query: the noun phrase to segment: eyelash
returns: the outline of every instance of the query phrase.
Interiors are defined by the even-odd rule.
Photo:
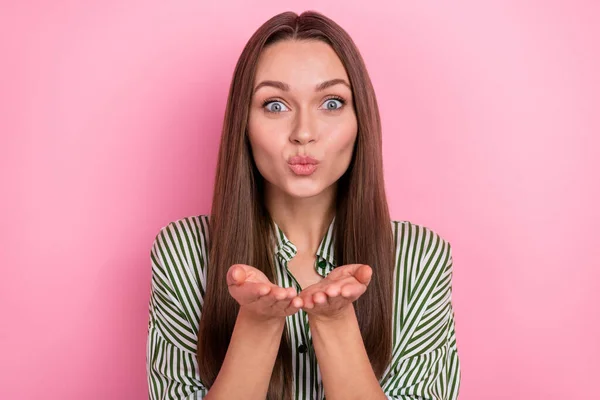
[[[338,100],[342,104],[339,108],[331,110],[326,109],[325,111],[332,112],[338,111],[342,109],[346,104],[346,100],[339,96],[334,95],[329,97],[324,100],[324,103],[330,100]],[[263,108],[264,108],[269,104],[275,102],[280,102],[284,103],[280,100],[276,99],[268,99],[263,102],[262,107]],[[280,112],[270,111],[267,109],[265,109],[266,112],[275,114]]]

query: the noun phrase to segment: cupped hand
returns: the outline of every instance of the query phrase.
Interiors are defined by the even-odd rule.
[[[328,318],[333,318],[337,316],[362,295],[366,291],[372,275],[372,267],[362,264],[348,264],[334,269],[321,281],[302,290],[299,296],[303,301],[303,309],[310,315]]]
[[[227,283],[230,295],[235,299],[246,312],[259,319],[265,320],[282,318],[295,313],[304,305],[302,301],[297,295],[295,288],[283,288],[274,284],[259,270],[251,266],[243,264],[234,264],[229,269],[227,275]]]

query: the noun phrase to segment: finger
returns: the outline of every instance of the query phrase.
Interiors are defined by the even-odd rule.
[[[233,264],[229,269],[227,275],[227,286],[235,285],[239,285],[243,283],[246,279],[246,274],[244,269],[238,264]]]
[[[331,298],[339,296],[341,291],[341,286],[343,285],[337,284],[333,285],[331,285],[325,289],[325,294],[326,292],[327,296]]]
[[[290,300],[289,304],[285,307],[283,311],[287,316],[292,315],[299,311],[303,306],[304,304],[303,300],[299,297],[295,297]]]
[[[289,295],[288,289],[276,286],[271,289],[270,297],[272,297],[275,303],[276,302],[281,301],[287,299]]]
[[[350,299],[353,301],[359,298],[366,290],[366,286],[363,284],[347,284],[342,287],[341,291],[341,295],[343,298]]]
[[[259,300],[269,294],[271,290],[271,287],[265,284],[262,284],[250,282],[245,282],[239,286],[235,284],[229,287],[230,293],[241,305],[246,305]]]
[[[255,306],[263,311],[261,312],[267,315],[286,316],[295,314],[302,307],[303,303],[302,299],[291,294],[295,294],[295,290],[291,290],[278,287],[274,287],[268,295],[261,298],[255,303]]]
[[[303,302],[303,306],[302,307],[306,309],[310,309],[314,308],[314,302],[312,297],[312,293],[309,293],[301,292],[299,297],[300,297]]]
[[[274,285],[273,285],[268,295],[263,296],[257,301],[261,303],[256,305],[262,307],[266,310],[269,309],[273,309],[276,311],[282,312],[285,307],[289,305],[290,301],[295,295],[295,290],[292,288],[284,288]]]
[[[303,299],[299,297],[296,297],[291,300],[291,306],[295,308],[301,308],[304,304],[304,303]]]
[[[343,271],[344,275],[349,276],[354,276],[356,273],[364,264],[349,264],[341,267]]]
[[[313,295],[318,292],[322,292],[325,287],[315,284],[316,285],[312,285],[305,289],[300,292],[298,296],[302,299],[304,304],[302,308],[313,308],[315,305],[313,298]]]
[[[274,297],[272,289],[267,295],[263,296],[260,297],[255,303],[256,307],[264,310],[268,310],[272,308],[279,301]]]
[[[327,305],[328,301],[327,295],[325,293],[321,292],[316,292],[318,293],[313,294],[312,298],[315,305],[315,306],[319,305],[320,306]]]
[[[333,281],[324,287],[320,290],[327,294],[327,296],[333,298],[341,295],[341,288],[348,284],[354,284],[358,283],[357,279],[352,275],[337,281]]]
[[[370,282],[372,275],[373,272],[371,267],[367,265],[362,265],[362,266],[358,268],[354,276],[355,276],[358,281],[366,285],[368,285]]]
[[[274,295],[277,300],[284,300],[293,297],[288,289],[289,288],[286,288],[278,287],[274,289]]]

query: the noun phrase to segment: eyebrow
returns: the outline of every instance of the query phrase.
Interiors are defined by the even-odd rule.
[[[290,89],[289,85],[283,82],[279,81],[265,80],[260,83],[255,87],[254,92],[255,93],[262,87],[270,86],[279,89],[283,91],[289,91]],[[342,84],[346,86],[351,89],[351,88],[347,81],[343,79],[338,78],[334,79],[328,80],[316,85],[315,90],[317,92],[322,91],[330,87],[338,84]]]

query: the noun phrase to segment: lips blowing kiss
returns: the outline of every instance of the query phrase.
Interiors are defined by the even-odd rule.
[[[300,176],[306,176],[310,175],[315,172],[318,166],[319,162],[315,159],[309,156],[294,156],[288,159],[288,164],[292,172]]]

